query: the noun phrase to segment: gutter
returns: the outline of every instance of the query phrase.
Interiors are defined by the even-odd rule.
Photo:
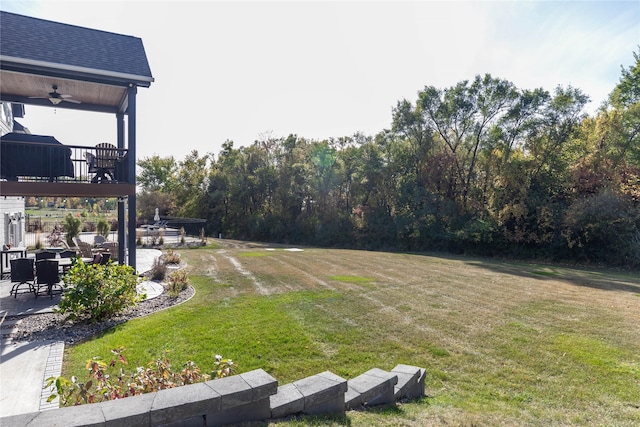
[[[143,83],[147,83],[146,87],[150,86],[150,82],[154,82],[154,78],[150,76],[144,76],[132,74],[96,69],[85,67],[48,62],[3,55],[0,55],[0,63],[11,63],[29,66],[41,67],[72,72],[92,74],[98,76],[114,78]]]

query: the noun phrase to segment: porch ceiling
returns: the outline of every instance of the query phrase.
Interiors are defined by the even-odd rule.
[[[71,78],[35,74],[25,71],[10,71],[3,68],[0,72],[0,100],[10,102],[51,107],[90,111],[117,113],[126,111],[127,105],[127,86],[119,86],[97,82],[78,80],[79,77]],[[57,92],[66,95],[71,95],[71,99],[82,102],[80,104],[64,101],[54,106],[47,98],[47,94],[52,91],[53,84],[57,86]]]

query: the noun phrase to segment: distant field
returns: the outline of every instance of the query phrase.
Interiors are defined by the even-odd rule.
[[[107,358],[112,347],[125,346],[132,365],[144,364],[169,348],[175,367],[191,359],[207,370],[215,353],[237,360],[242,371],[263,368],[283,384],[327,370],[349,379],[373,367],[390,369],[400,362],[427,368],[426,388],[429,398],[384,409],[362,412],[351,411],[330,420],[316,418],[286,421],[286,425],[358,426],[492,425],[561,426],[567,425],[636,426],[640,424],[640,278],[637,274],[461,257],[304,248],[301,252],[273,246],[221,240],[222,248],[182,250],[197,295],[183,305],[130,322],[104,334],[101,338],[67,349],[65,375],[82,375],[85,360],[97,355]]]

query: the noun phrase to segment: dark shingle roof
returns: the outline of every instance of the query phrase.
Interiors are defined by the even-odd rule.
[[[140,38],[71,25],[0,11],[0,55],[57,64],[88,68],[151,78],[152,76],[142,41]]]

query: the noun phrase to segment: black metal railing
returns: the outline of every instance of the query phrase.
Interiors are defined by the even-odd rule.
[[[109,144],[100,144],[94,147],[2,140],[0,148],[0,179],[9,181],[30,182],[67,182],[90,183],[129,183],[128,149],[121,149]]]

